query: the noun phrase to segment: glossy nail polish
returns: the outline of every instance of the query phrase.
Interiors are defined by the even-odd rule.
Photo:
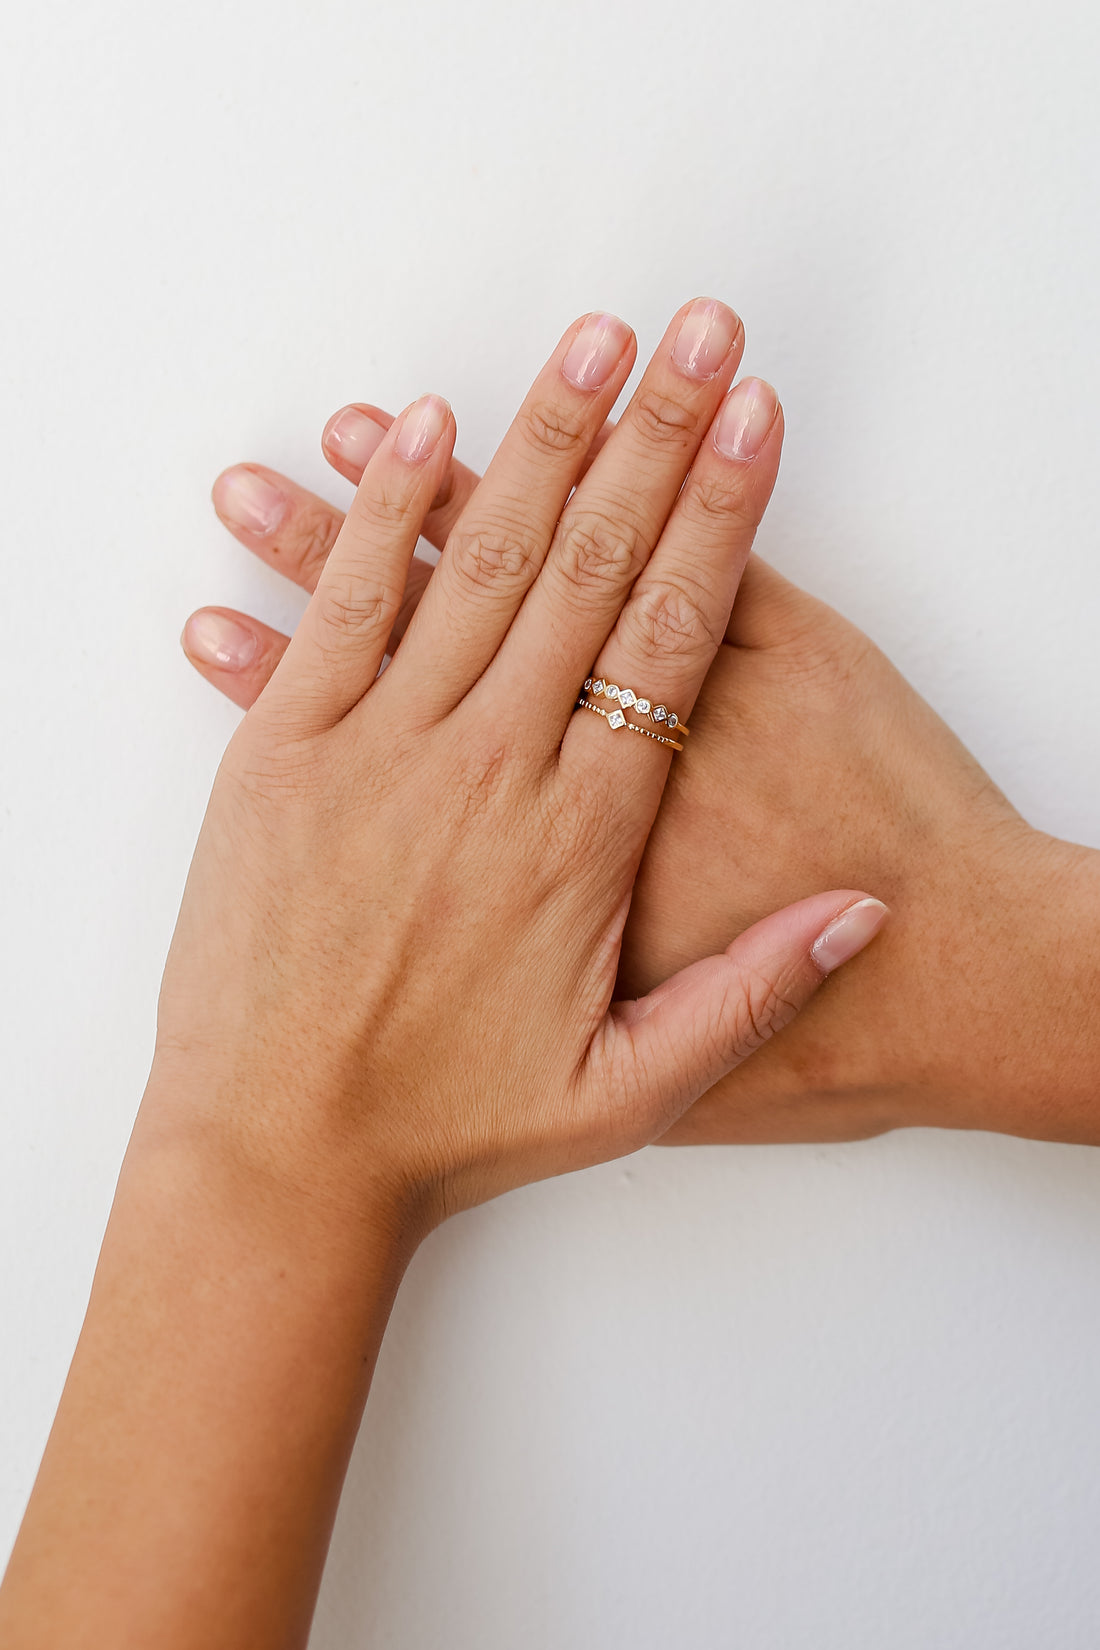
[[[879,930],[888,914],[888,907],[877,899],[867,898],[857,902],[827,925],[811,947],[810,956],[823,973],[828,974],[843,965],[863,949]]]
[[[422,461],[431,456],[443,434],[450,412],[449,404],[440,396],[428,395],[413,403],[401,417],[393,448],[398,456],[410,462]]]
[[[337,412],[328,422],[322,436],[322,446],[327,452],[350,468],[363,470],[385,437],[386,429],[357,407],[349,406]]]
[[[602,388],[615,370],[631,337],[631,331],[618,317],[597,312],[587,317],[566,353],[561,368],[563,376],[578,389],[592,391]]]
[[[713,300],[699,299],[694,302],[683,317],[671,351],[671,359],[684,376],[703,381],[709,379],[720,369],[741,332],[741,324],[737,316],[725,305]]]
[[[728,457],[744,461],[755,458],[774,424],[778,408],[777,396],[771,386],[759,379],[751,378],[742,381],[729,392],[714,427],[714,442],[719,451]]]
[[[274,533],[286,515],[289,501],[283,492],[259,474],[241,465],[224,472],[216,480],[212,493],[215,508],[220,517],[234,527],[257,536],[267,536]]]
[[[185,627],[182,640],[186,652],[197,661],[231,671],[241,670],[251,662],[258,650],[258,639],[254,631],[227,615],[209,610],[203,610],[192,615]]]

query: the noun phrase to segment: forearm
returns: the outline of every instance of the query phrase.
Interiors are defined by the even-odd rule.
[[[142,1119],[123,1168],[77,1352],[0,1599],[0,1639],[8,1649],[155,1645],[161,1650],[288,1647],[304,1645],[340,1490],[389,1309],[408,1254],[387,1213],[368,1207],[353,1211],[289,1192],[289,1180],[262,1179],[218,1145],[175,1129],[164,1139]]]

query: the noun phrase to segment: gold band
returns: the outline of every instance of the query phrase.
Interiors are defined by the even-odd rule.
[[[623,710],[632,710],[635,714],[647,717],[657,724],[666,726],[669,731],[675,731],[680,735],[689,735],[691,730],[677,715],[662,704],[653,704],[648,698],[640,697],[631,689],[623,688],[600,677],[590,677],[585,682],[583,691],[597,698],[604,696],[613,701],[617,701]],[[648,732],[647,728],[638,731]]]
[[[675,740],[634,723],[628,722],[621,709],[609,710],[592,703],[582,695],[577,701],[577,708],[583,708],[603,717],[612,729],[624,727],[629,731],[643,736],[678,752],[685,748]]]

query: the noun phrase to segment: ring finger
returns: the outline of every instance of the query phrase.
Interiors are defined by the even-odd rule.
[[[614,789],[621,794],[627,774],[641,777],[658,799],[668,764],[659,762],[638,767],[640,741],[628,729],[684,746],[678,723],[686,722],[726,630],[740,578],[776,478],[783,434],[782,413],[773,388],[759,379],[746,379],[731,390],[717,414],[668,521],[657,548],[637,582],[593,668],[591,686],[582,696],[603,716],[577,713],[563,741],[561,761],[591,763],[597,753]]]

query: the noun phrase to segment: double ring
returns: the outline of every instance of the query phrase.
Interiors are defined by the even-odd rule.
[[[661,703],[653,704],[650,699],[638,696],[631,688],[623,688],[600,677],[588,677],[576,705],[602,716],[613,730],[625,728],[681,752],[684,746],[675,738],[667,737],[674,732],[682,736],[690,733],[690,729],[680,720],[677,714]],[[658,732],[627,719],[626,710],[650,720],[664,731]],[[614,708],[609,709],[591,702],[602,696],[614,703]]]

